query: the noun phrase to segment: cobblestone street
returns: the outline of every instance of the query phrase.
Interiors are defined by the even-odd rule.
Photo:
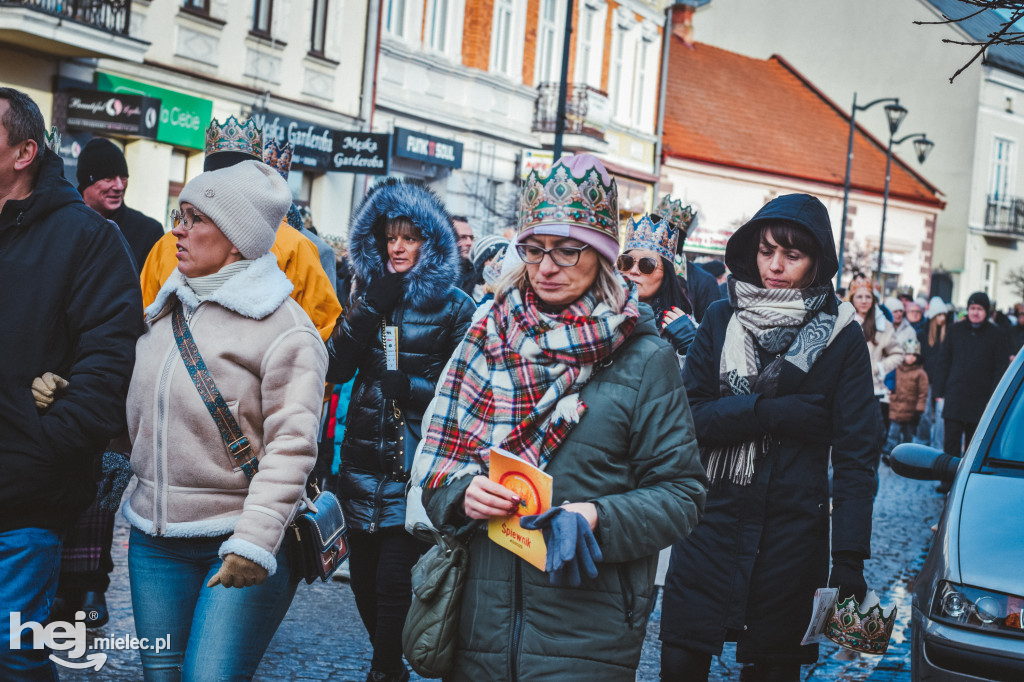
[[[880,488],[874,512],[873,557],[866,565],[866,578],[886,608],[895,603],[900,611],[889,652],[883,657],[864,656],[846,661],[836,645],[822,645],[818,665],[803,667],[804,679],[817,681],[838,680],[882,682],[909,680],[910,650],[909,622],[912,581],[924,558],[931,537],[930,526],[938,521],[943,498],[933,490],[934,484],[902,479],[883,466],[880,472]],[[352,593],[346,583],[334,581],[301,586],[288,614],[261,663],[256,679],[265,682],[284,680],[351,680],[363,682],[370,657],[369,645],[357,614]],[[108,595],[112,618],[105,627],[89,631],[90,636],[116,637],[134,634],[126,565],[127,527],[119,515],[113,556],[116,565]],[[100,671],[61,670],[61,679],[85,682],[141,680],[141,673],[137,651],[107,651],[109,658]],[[660,601],[652,616],[637,680],[658,681],[660,646],[657,633],[661,614]],[[740,672],[729,648],[712,666],[713,681],[737,680]]]

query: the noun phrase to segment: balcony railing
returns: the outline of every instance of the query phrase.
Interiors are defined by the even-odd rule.
[[[998,197],[994,195],[989,195],[987,206],[984,229],[988,232],[1004,233],[1010,236],[1024,237],[1024,198],[1007,196]]]
[[[129,37],[131,0],[0,0],[0,7],[23,7],[64,19],[69,19],[111,33]]]
[[[590,86],[583,84],[571,84],[568,89],[567,94],[564,133],[569,134],[583,134],[604,140],[604,129],[608,119],[608,100],[606,94]],[[535,132],[555,132],[557,119],[559,83],[539,83],[532,130]]]

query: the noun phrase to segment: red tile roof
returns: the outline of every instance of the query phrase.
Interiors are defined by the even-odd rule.
[[[663,145],[666,156],[809,180],[843,187],[850,117],[778,55],[765,60],[751,58],[698,42],[690,49],[674,34],[671,39]],[[883,195],[887,141],[881,143],[858,125],[854,140],[854,153],[850,188]],[[939,190],[893,155],[890,196],[942,207]],[[909,150],[913,140],[904,143]]]

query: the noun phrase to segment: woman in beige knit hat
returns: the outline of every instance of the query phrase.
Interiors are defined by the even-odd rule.
[[[269,252],[277,227],[291,204],[291,191],[274,169],[254,160],[200,175],[185,186],[175,218],[178,266],[146,311],[147,331],[140,337],[127,407],[132,467],[139,483],[123,510],[131,526],[129,561],[134,617],[139,638],[170,638],[167,651],[141,651],[145,679],[250,679],[295,593],[298,577],[290,575],[288,527],[298,507],[316,455],[316,440],[327,361],[325,346],[306,313],[289,295],[293,287]],[[194,381],[204,365],[252,452],[234,455]],[[186,367],[190,336],[203,359],[197,372]]]

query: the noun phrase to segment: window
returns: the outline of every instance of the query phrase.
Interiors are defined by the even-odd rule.
[[[510,75],[512,58],[511,52],[512,32],[512,27],[514,16],[514,8],[511,0],[496,0],[494,7],[494,33],[492,40],[491,69],[506,75]]]
[[[184,0],[182,7],[187,10],[204,15],[209,15],[209,0]]]
[[[616,30],[613,40],[613,44],[609,86],[609,94],[613,102],[613,117],[622,118],[625,114],[625,107],[623,103],[623,79],[626,32],[621,30]]]
[[[991,298],[995,298],[996,270],[997,263],[992,260],[983,260],[983,290],[985,294]]]
[[[328,0],[313,0],[313,5],[310,52],[317,55],[324,55],[324,50],[328,8]]]
[[[631,103],[630,121],[636,126],[642,126],[646,102],[648,98],[647,87],[648,82],[647,65],[651,42],[643,39],[638,41],[636,47],[635,70],[633,81],[633,95]]]
[[[1015,167],[1015,144],[1012,140],[996,137],[994,141],[993,157],[990,178],[990,185],[989,194],[996,200],[1009,200],[1013,186],[1013,178]]]
[[[535,80],[537,84],[548,82],[559,82],[561,73],[561,46],[559,24],[559,18],[560,3],[556,0],[541,0],[538,26],[536,76]]]
[[[594,0],[583,0],[580,4],[580,9],[577,19],[578,24],[574,82],[587,85],[600,90],[603,64],[605,22],[607,9],[605,3]]]
[[[448,46],[448,28],[451,0],[428,0],[426,37],[428,46],[439,52],[447,52]]]
[[[268,36],[270,36],[272,16],[272,8],[273,0],[254,0],[253,23],[252,32]]]
[[[388,33],[396,37],[404,38],[406,34],[406,0],[386,0],[385,19],[385,27]]]

